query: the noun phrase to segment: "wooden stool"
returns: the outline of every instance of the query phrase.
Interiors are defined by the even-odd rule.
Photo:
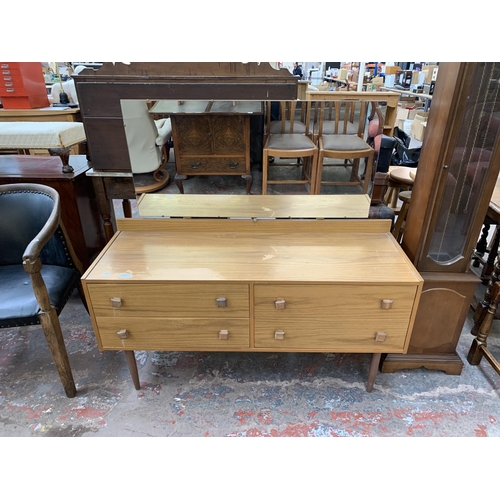
[[[401,243],[405,228],[403,226],[405,222],[409,206],[411,199],[411,191],[404,191],[400,192],[398,197],[403,203],[400,210],[392,233],[397,242]]]
[[[384,200],[387,205],[394,210],[397,211],[397,202],[399,193],[402,189],[407,190],[413,186],[414,182],[414,178],[410,174],[416,169],[408,167],[398,167],[389,171],[388,184],[388,188]]]

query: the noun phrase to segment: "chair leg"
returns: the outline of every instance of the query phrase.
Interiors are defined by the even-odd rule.
[[[316,167],[315,194],[321,194],[321,189],[322,173],[324,158],[324,154],[322,150],[320,150],[317,158]]]
[[[369,182],[371,179],[371,173],[373,166],[373,157],[374,155],[373,150],[368,157],[366,159],[366,165],[364,175],[364,181],[362,186],[363,190],[363,194],[365,194],[368,192]]]
[[[262,176],[262,194],[265,195],[267,194],[267,190],[268,170],[268,152],[265,148],[263,151],[263,160],[262,165],[263,169]]]
[[[404,231],[402,227],[405,221],[407,213],[409,207],[409,203],[405,201],[402,206],[397,218],[392,234],[398,243],[401,243]]]
[[[316,194],[317,184],[318,159],[318,150],[314,150],[312,158],[311,160],[310,179],[310,194]]]
[[[76,389],[64,341],[58,316],[56,311],[53,307],[49,312],[43,312],[39,314],[43,331],[49,348],[67,397],[72,398],[76,396]]]

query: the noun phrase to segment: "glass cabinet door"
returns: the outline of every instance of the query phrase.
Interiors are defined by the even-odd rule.
[[[463,105],[456,116],[459,121],[455,126],[445,158],[445,162],[440,180],[440,199],[435,200],[437,209],[433,222],[434,226],[427,251],[428,267],[436,269],[440,266],[450,266],[463,259],[470,259],[467,253],[470,237],[475,238],[480,235],[471,234],[471,228],[475,225],[476,213],[482,200],[482,194],[490,172],[492,164],[499,161],[498,146],[500,126],[500,63],[477,63],[473,72],[467,98],[463,100]]]

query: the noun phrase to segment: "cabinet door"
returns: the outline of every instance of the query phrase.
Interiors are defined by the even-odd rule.
[[[175,139],[175,149],[178,154],[183,155],[208,155],[213,154],[211,124],[209,115],[172,115],[173,126],[175,129],[174,135]]]
[[[246,154],[247,146],[247,140],[249,136],[248,117],[240,115],[233,116],[229,115],[212,115],[212,122],[214,145],[214,154],[219,155]]]

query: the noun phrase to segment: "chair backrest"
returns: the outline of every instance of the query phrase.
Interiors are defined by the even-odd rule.
[[[311,131],[310,128],[310,101],[301,101],[302,109],[301,116],[297,118],[297,101],[279,101],[279,111],[280,115],[279,119],[281,123],[281,130],[279,133],[283,134],[288,133],[292,134],[297,131],[296,123],[298,122],[305,126],[305,135],[309,135]],[[266,134],[268,134],[271,127],[272,115],[272,102],[266,102]]]
[[[58,193],[53,189],[46,186],[30,184],[13,184],[0,186],[0,265],[21,265],[23,261],[23,256],[29,244],[40,232],[50,218],[55,217],[58,225],[60,221],[60,205]],[[66,242],[61,228],[48,240],[41,253],[40,258],[43,264],[57,265],[65,267],[75,267],[69,254]]]
[[[156,145],[156,141],[158,134],[158,129],[152,117],[149,113],[148,105],[146,100],[121,100],[122,113],[132,172],[137,174],[140,173],[147,173],[155,171],[161,163],[162,159],[162,149]]]
[[[323,135],[323,129],[326,121],[333,124],[333,134],[343,134],[354,133],[363,139],[365,129],[367,114],[367,107],[368,103],[365,101],[311,101],[314,110],[313,114],[314,122],[317,126],[319,136]]]

